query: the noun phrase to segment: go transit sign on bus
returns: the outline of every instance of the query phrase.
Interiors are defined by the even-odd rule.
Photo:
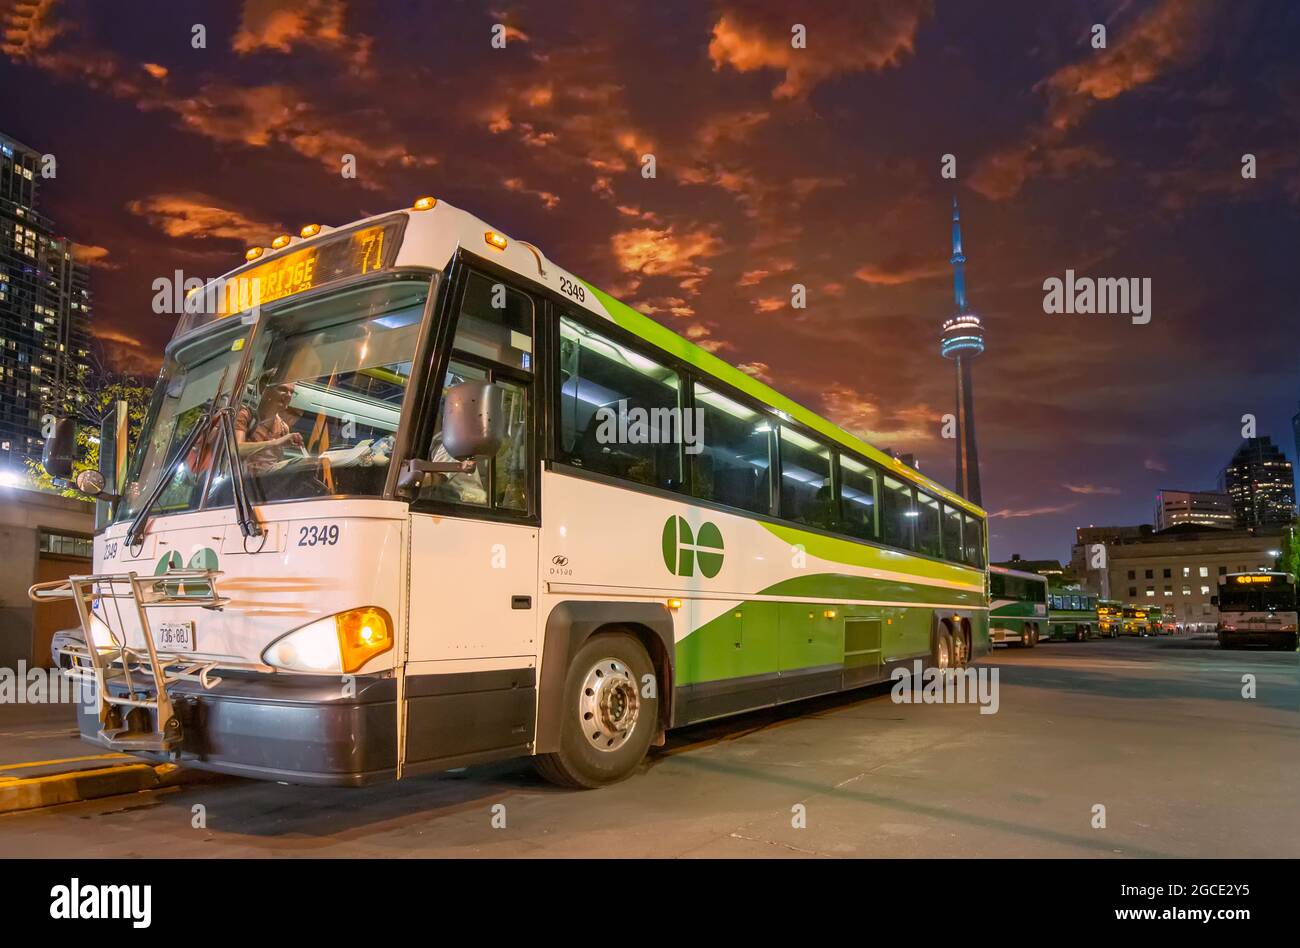
[[[662,535],[662,547],[665,565],[674,575],[686,577],[694,575],[697,565],[699,573],[708,578],[716,577],[722,566],[724,545],[721,533],[715,524],[706,521],[700,525],[697,536],[682,516],[669,516],[664,525]]]

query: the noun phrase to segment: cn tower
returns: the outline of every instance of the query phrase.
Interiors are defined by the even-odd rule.
[[[963,252],[958,204],[954,196],[952,214],[952,257],[955,304],[955,314],[943,323],[941,338],[941,355],[956,362],[957,437],[956,442],[956,491],[977,505],[982,504],[973,402],[972,377],[972,360],[984,351],[984,329],[980,317],[967,309],[964,266],[966,258]]]

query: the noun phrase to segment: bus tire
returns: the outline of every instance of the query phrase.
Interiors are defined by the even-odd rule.
[[[1075,628],[1074,638],[1078,642],[1083,642],[1086,638],[1086,633],[1082,626]]]
[[[941,626],[935,635],[931,658],[933,667],[940,669],[945,669],[953,667],[953,643],[952,638],[946,627]]]
[[[629,776],[643,759],[655,735],[658,716],[658,683],[652,662],[641,642],[627,633],[605,633],[592,636],[576,652],[567,671],[562,694],[559,751],[534,757],[535,768],[548,781],[572,789],[592,789],[615,783]],[[649,697],[645,697],[647,684],[653,682]]]
[[[1025,628],[1022,634],[1022,645],[1027,648],[1031,648],[1035,647],[1038,641],[1038,629],[1036,624],[1028,624]]]
[[[973,658],[971,640],[963,628],[956,628],[952,633],[953,650],[952,654],[954,667],[964,667],[969,666]]]

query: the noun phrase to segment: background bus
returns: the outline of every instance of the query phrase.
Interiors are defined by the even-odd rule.
[[[1151,631],[1149,612],[1146,607],[1127,604],[1122,608],[1122,619],[1121,630],[1122,634],[1143,637],[1150,635]]]
[[[1097,597],[1086,593],[1077,585],[1070,585],[1052,591],[1049,596],[1049,628],[1052,639],[1082,641],[1091,636],[1098,628]]]
[[[990,607],[989,618],[989,635],[994,644],[1018,644],[1024,647],[1033,647],[1048,630],[1048,586],[1046,578],[1038,574],[1019,571],[997,566],[989,566]]]
[[[1123,622],[1123,604],[1115,600],[1098,599],[1096,603],[1097,619],[1097,628],[1102,637],[1115,638],[1120,634]]]
[[[1235,573],[1226,575],[1213,602],[1219,609],[1217,632],[1220,648],[1232,648],[1248,645],[1267,645],[1289,649],[1297,649],[1297,593],[1295,577],[1288,573],[1273,571],[1260,571],[1252,573]]]

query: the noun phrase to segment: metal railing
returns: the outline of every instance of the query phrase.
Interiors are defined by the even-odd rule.
[[[167,687],[178,682],[195,682],[207,691],[222,682],[212,674],[215,669],[269,670],[263,664],[203,658],[157,647],[147,614],[148,609],[187,607],[221,609],[227,601],[217,590],[218,570],[182,569],[142,578],[136,572],[71,576],[64,580],[36,584],[29,588],[29,598],[36,603],[71,600],[77,609],[84,637],[82,644],[64,644],[58,654],[69,659],[72,666],[63,670],[70,678],[94,685],[100,721],[99,740],[113,749],[162,752],[177,751],[181,742],[181,726]],[[143,645],[131,645],[126,617],[134,612]]]

